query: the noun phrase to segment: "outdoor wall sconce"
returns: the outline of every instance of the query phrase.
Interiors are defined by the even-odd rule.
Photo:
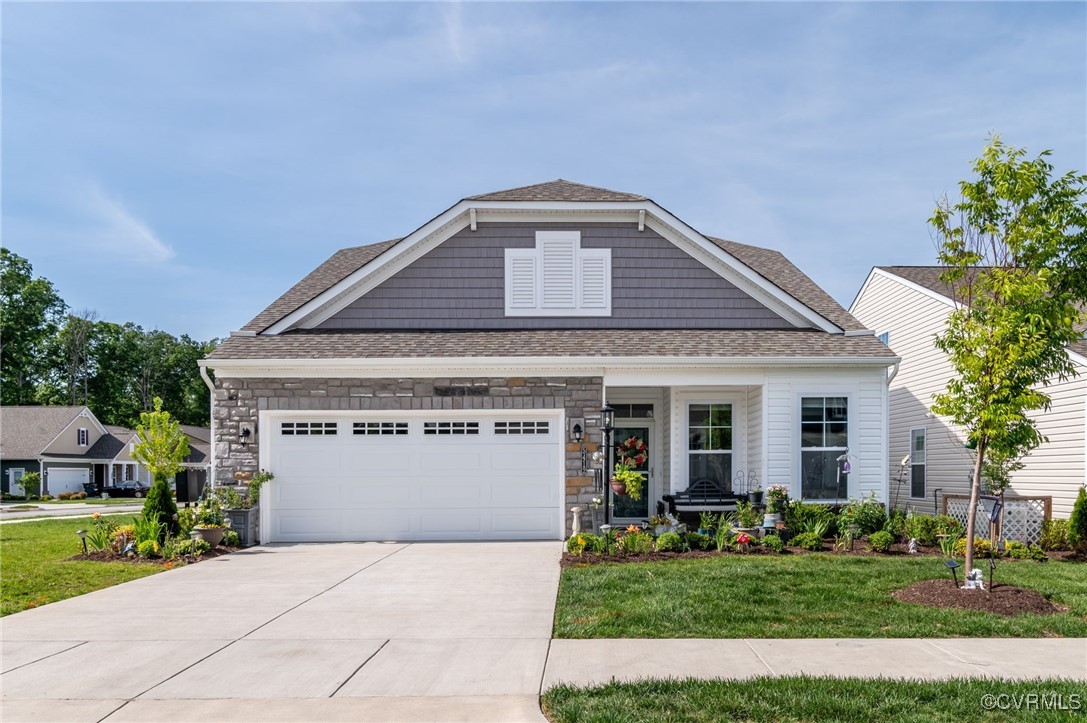
[[[248,426],[243,425],[240,430],[239,434],[240,442],[243,446],[247,444],[252,434],[252,429]]]
[[[583,440],[583,427],[579,424],[574,424],[572,431],[572,435],[575,442],[580,445]]]
[[[581,466],[581,472],[583,473],[587,471],[587,456],[586,449],[583,443],[584,435],[584,431],[581,424],[575,423],[571,431],[574,442],[579,446]]]

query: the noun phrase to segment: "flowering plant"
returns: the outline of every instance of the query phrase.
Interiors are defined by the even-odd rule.
[[[766,492],[770,500],[777,501],[787,499],[789,490],[787,486],[782,484],[774,484],[767,487]]]
[[[633,470],[628,466],[621,462],[617,462],[611,479],[612,485],[621,485],[625,486],[625,494],[634,500],[641,500],[642,485],[645,479],[643,475]]]
[[[602,498],[598,497],[593,497],[590,501],[589,505],[593,509],[599,509],[603,504]]]

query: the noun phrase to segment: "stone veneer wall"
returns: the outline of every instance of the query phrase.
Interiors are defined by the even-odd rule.
[[[580,419],[585,430],[584,445],[589,456],[601,443],[599,411],[603,398],[602,378],[598,377],[581,377],[382,379],[333,378],[328,379],[278,378],[245,379],[225,377],[216,380],[214,426],[216,459],[215,484],[234,484],[234,472],[258,470],[260,429],[249,444],[241,445],[238,434],[242,424],[256,425],[260,410],[465,410],[564,409],[567,419]],[[570,506],[584,506],[582,529],[589,528],[588,503],[597,493],[592,472],[582,472],[580,450],[563,429],[566,453],[565,524],[568,533],[571,525]],[[463,396],[438,396],[434,387],[461,388],[474,393]]]

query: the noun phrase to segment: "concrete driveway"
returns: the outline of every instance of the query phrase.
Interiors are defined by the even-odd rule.
[[[537,705],[550,639],[559,575],[560,542],[345,544],[265,545],[3,618],[1,622],[3,721],[233,721],[370,720],[499,721],[544,720]]]

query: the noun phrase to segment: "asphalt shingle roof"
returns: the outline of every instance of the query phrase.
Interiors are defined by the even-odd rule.
[[[649,200],[643,196],[572,182],[564,179],[557,179],[552,181],[467,197],[465,200],[484,201],[558,201],[581,202],[633,202]]]
[[[861,330],[865,327],[821,288],[781,253],[775,250],[758,247],[718,238],[707,236],[709,240],[750,267],[756,272],[806,306],[844,330]]]
[[[338,251],[277,299],[241,329],[248,331],[261,331],[294,311],[336,284],[398,243],[400,238],[388,241],[343,249]]]
[[[598,330],[557,330],[390,332],[351,331],[341,332],[295,332],[275,336],[231,337],[215,350],[210,359],[321,359],[471,357],[535,357],[540,356],[599,357],[674,356],[685,357],[769,358],[774,357],[816,358],[851,357],[893,358],[895,354],[873,336],[841,336],[814,330],[655,330],[651,332],[615,329]]]
[[[36,459],[44,448],[85,408],[81,406],[0,406],[0,457],[11,460]]]

